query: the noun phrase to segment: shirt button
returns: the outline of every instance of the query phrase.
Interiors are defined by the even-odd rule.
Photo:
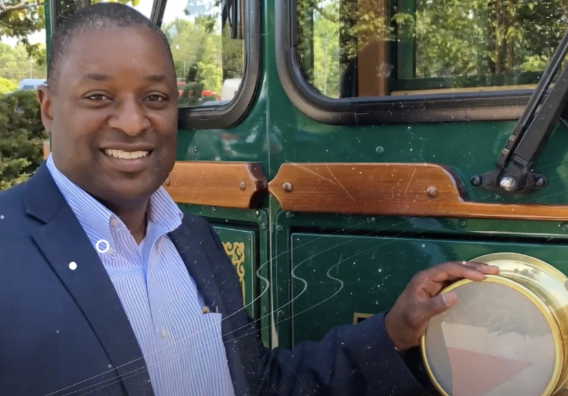
[[[110,220],[110,222],[111,226],[116,227],[119,225],[119,220],[114,217],[113,216]]]
[[[166,329],[162,329],[161,331],[161,335],[163,338],[167,338],[168,337],[168,333]]]

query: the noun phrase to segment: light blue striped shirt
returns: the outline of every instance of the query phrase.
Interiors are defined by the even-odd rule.
[[[98,254],[113,284],[132,327],[145,359],[155,395],[160,396],[223,396],[234,395],[221,332],[221,314],[215,313],[202,314],[203,301],[177,250],[167,234],[180,226],[183,214],[164,189],[160,188],[150,199],[146,236],[139,246],[121,219],[72,182],[57,169],[50,155],[47,161],[48,168],[56,184],[78,219]]]

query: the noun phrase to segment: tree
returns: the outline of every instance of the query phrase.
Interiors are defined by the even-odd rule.
[[[0,77],[4,78],[16,83],[25,78],[37,78],[42,79],[46,78],[47,71],[45,63],[40,65],[29,58],[27,51],[23,45],[17,45],[16,47],[12,47],[6,44],[0,43]],[[45,46],[40,44],[37,48],[43,51],[45,50]]]
[[[32,91],[18,91],[11,95],[0,98],[0,137],[0,191],[27,180],[43,160],[43,141],[48,138],[42,124],[37,104],[36,93]]]
[[[14,91],[18,89],[18,85],[14,82],[5,78],[0,77],[0,94],[6,94]]]

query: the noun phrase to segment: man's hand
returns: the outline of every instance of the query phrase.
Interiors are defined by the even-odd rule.
[[[468,262],[450,262],[432,267],[416,274],[411,280],[392,308],[385,317],[385,328],[395,347],[400,351],[404,351],[419,345],[421,337],[425,332],[429,319],[447,310],[457,302],[457,295],[453,292],[437,294],[444,288],[456,281],[465,278],[475,281],[481,281],[485,279],[485,275],[497,275],[499,271],[498,267]]]

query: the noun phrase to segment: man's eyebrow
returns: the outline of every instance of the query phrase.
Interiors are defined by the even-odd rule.
[[[86,80],[105,81],[113,79],[110,76],[102,74],[94,73],[88,73],[82,77],[82,80]]]
[[[144,79],[148,81],[155,82],[161,82],[166,80],[166,76],[162,74],[158,74],[160,75],[150,75],[144,76]]]

